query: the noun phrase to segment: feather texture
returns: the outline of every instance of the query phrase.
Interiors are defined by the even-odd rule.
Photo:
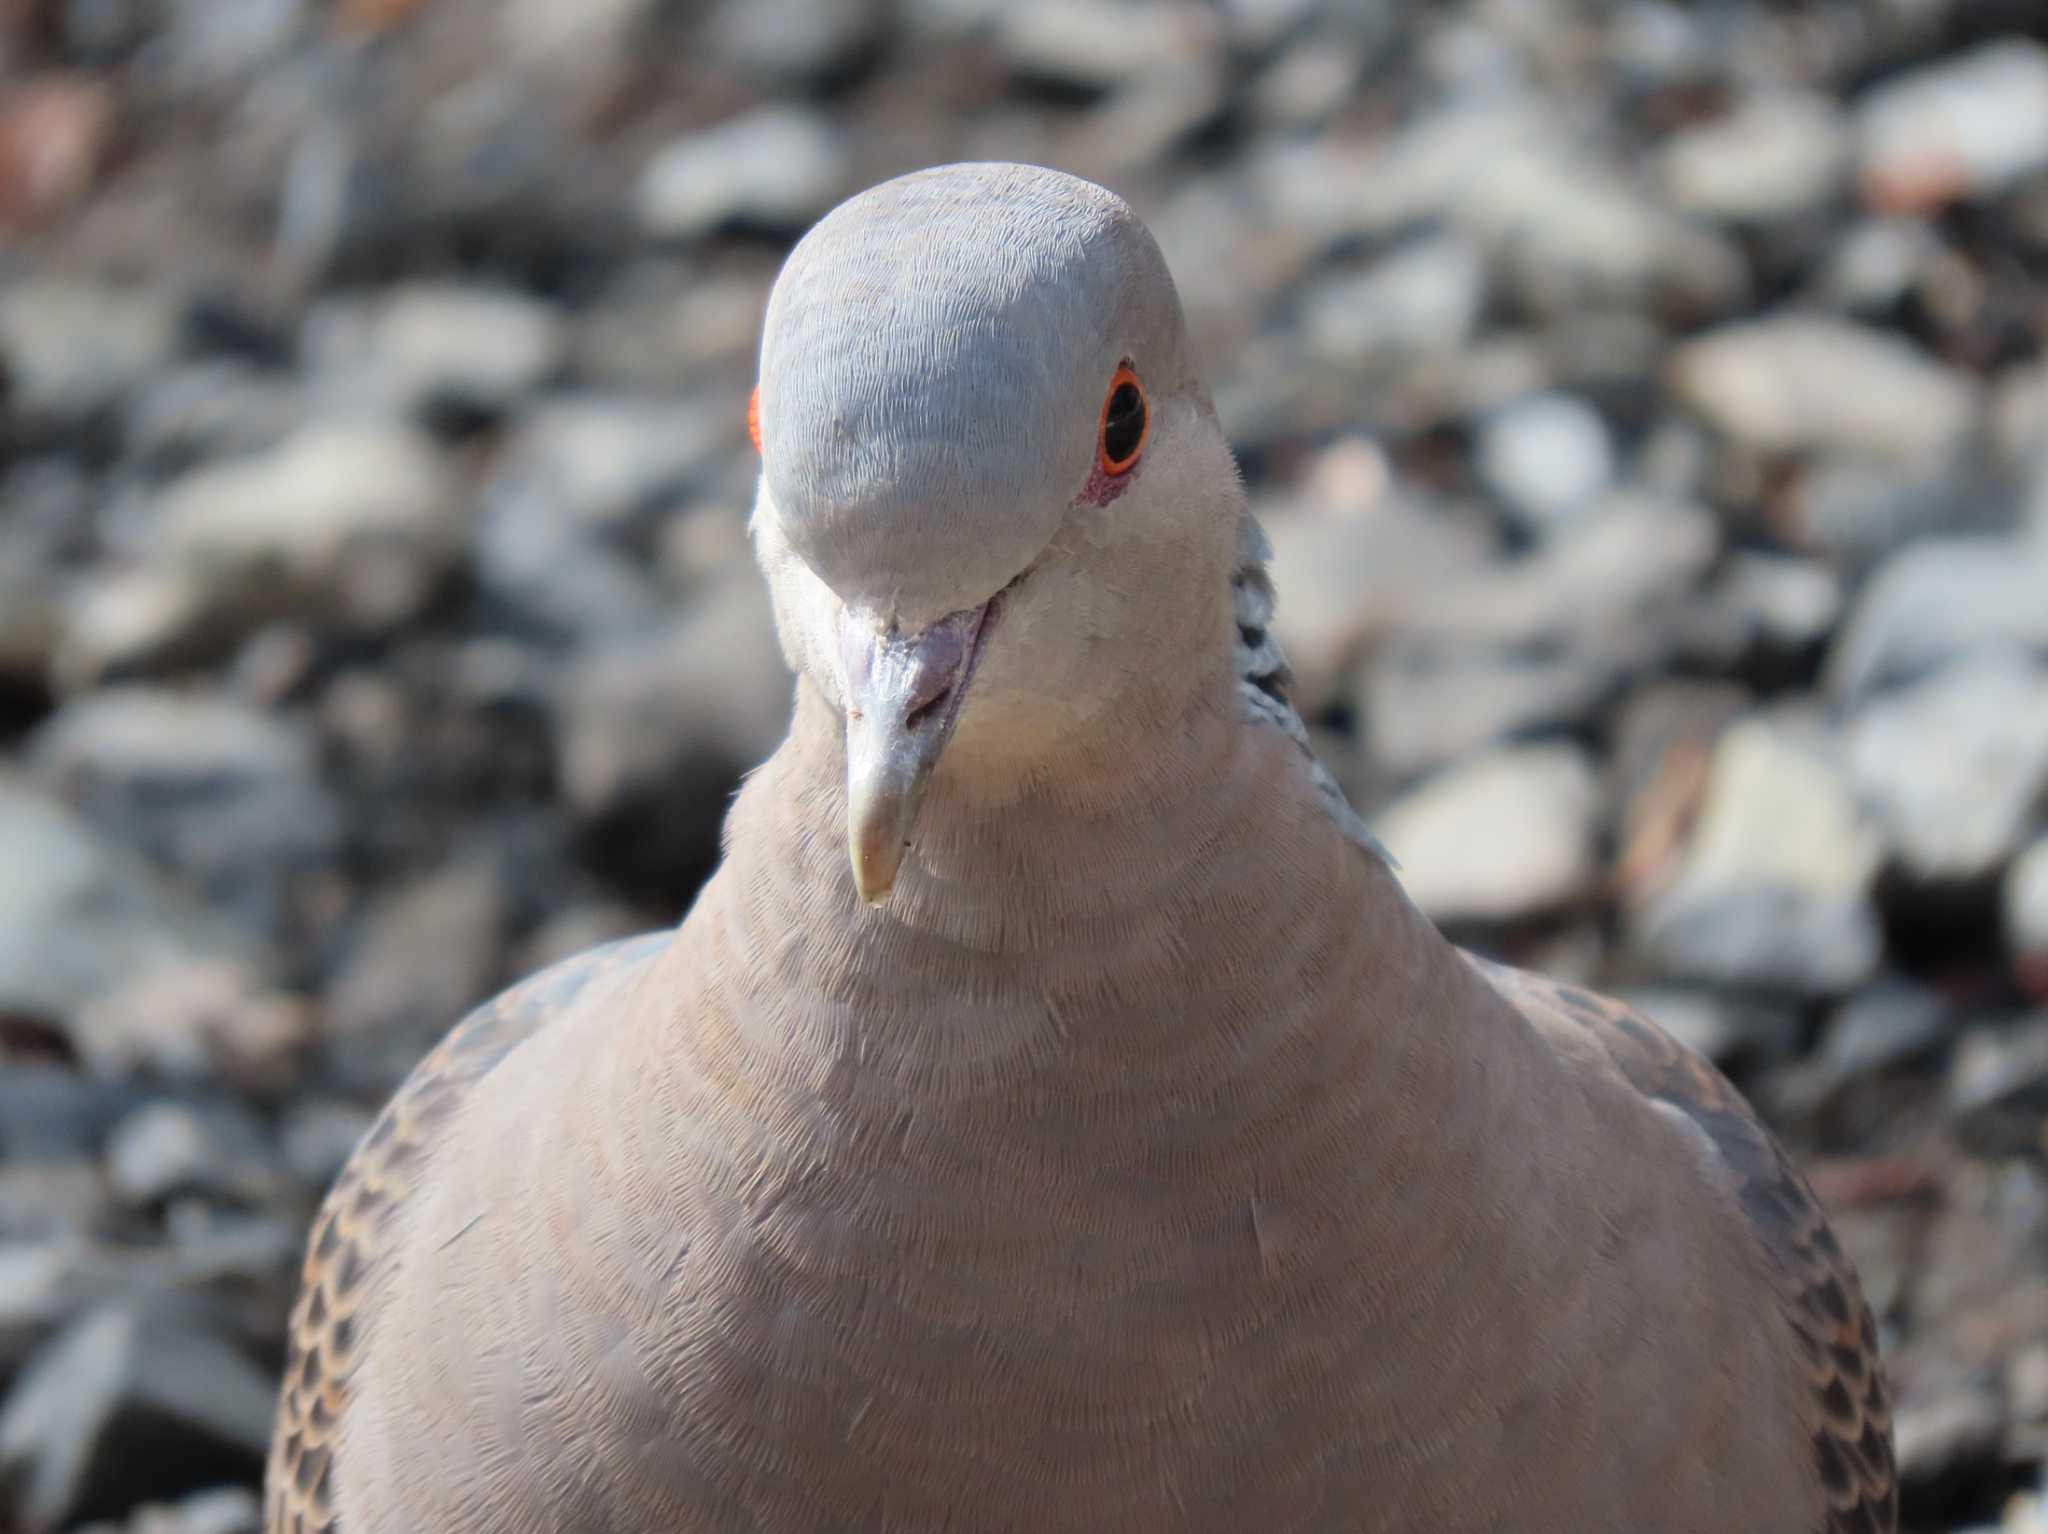
[[[266,1534],[821,1534],[837,1530],[1321,1534],[1896,1534],[1896,1479],[1877,1331],[1840,1245],[1782,1149],[1714,1069],[1617,1003],[1461,954],[1405,899],[1388,860],[1313,754],[1274,632],[1266,556],[1205,393],[1186,371],[1178,302],[1148,234],[1107,192],[1025,167],[960,167],[888,183],[833,214],[791,257],[765,347],[758,543],[800,685],[790,735],[732,804],[724,861],[681,926],[561,963],[472,1014],[413,1074],[352,1157],[313,1227],[267,1476]],[[885,908],[857,899],[847,861],[846,683],[822,638],[857,595],[880,621],[925,622],[1000,591],[1005,601]],[[1084,493],[1103,377],[1132,358],[1153,405],[1145,451],[1107,496]]]

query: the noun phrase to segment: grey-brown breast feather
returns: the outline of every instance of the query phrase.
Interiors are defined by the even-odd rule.
[[[1729,1173],[1737,1199],[1776,1279],[1779,1302],[1800,1355],[1791,1363],[1804,1372],[1813,1473],[1827,1511],[1815,1534],[1894,1534],[1898,1527],[1898,1485],[1891,1434],[1891,1411],[1876,1326],[1857,1279],[1811,1188],[1732,1084],[1717,1069],[1634,1010],[1592,991],[1469,956],[1472,962],[1524,1015],[1583,1029],[1595,1038],[1631,1087],[1662,1107],[1677,1111],[1700,1130]]]
[[[430,1161],[438,1131],[467,1092],[520,1044],[560,1015],[594,982],[644,964],[666,945],[672,934],[661,931],[618,941],[563,960],[470,1012],[415,1069],[358,1146],[327,1196],[314,1225],[287,1336],[287,1360],[265,1480],[265,1534],[335,1534],[339,1528],[333,1503],[334,1458],[351,1377],[360,1357],[359,1307],[379,1268],[391,1219]]]

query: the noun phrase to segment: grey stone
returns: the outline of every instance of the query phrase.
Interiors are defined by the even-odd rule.
[[[423,1049],[490,994],[497,976],[507,916],[498,870],[484,859],[463,858],[395,887],[377,901],[327,990],[327,1063],[344,1080],[370,1089],[394,1087]]]
[[[1829,745],[1801,719],[1757,716],[1729,728],[1716,748],[1691,840],[1673,881],[1647,898],[1631,914],[1631,941],[1652,967],[1673,979],[1802,995],[1840,994],[1866,981],[1875,971],[1882,952],[1882,935],[1868,895],[1878,864],[1878,841],[1859,813],[1849,784]]]
[[[58,11],[57,22],[67,54],[100,63],[123,54],[142,39],[148,18],[144,7],[131,0],[72,0]]]
[[[648,234],[671,239],[695,238],[736,222],[796,232],[827,210],[845,188],[850,171],[842,138],[824,116],[793,105],[763,106],[695,134],[674,141],[656,153],[641,174],[635,196],[640,224]]]
[[[1893,308],[1912,292],[1942,253],[1941,239],[1930,225],[1916,218],[1876,218],[1854,224],[1838,239],[1816,282],[1816,295],[1839,307],[1857,313],[1878,314]]]
[[[2034,41],[2015,38],[1996,42],[1899,76],[1870,91],[1859,104],[1857,118],[1861,171],[1867,189],[1883,202],[1895,206],[1936,206],[1953,199],[1975,199],[1995,194],[2048,163],[2048,49]]]
[[[1724,239],[1658,205],[1600,157],[1560,133],[1555,117],[1524,104],[1500,105],[1490,102],[1422,116],[1379,147],[1362,149],[1327,141],[1254,150],[1251,176],[1276,221],[1336,239],[1351,235],[1383,236],[1434,222],[1447,222],[1488,249],[1522,302],[1536,313],[1557,314],[1603,302],[1658,305],[1689,313],[1716,313],[1739,300],[1747,283],[1739,254]]]
[[[1670,384],[1679,399],[1722,432],[1751,449],[1779,453],[1829,452],[1890,462],[1924,463],[1953,453],[1976,422],[1981,392],[1969,376],[1935,363],[1903,339],[1876,330],[1817,316],[1788,315],[1737,323],[1682,344],[1671,357]]]
[[[349,403],[401,412],[443,408],[497,414],[534,390],[561,366],[568,349],[567,327],[561,315],[545,302],[508,288],[412,281],[363,300],[327,300],[308,317],[303,348],[321,388]]]
[[[1976,1155],[1994,1157],[2034,1154],[2039,1150],[2041,1122],[2048,1113],[2048,1016],[2034,1016],[1999,1026],[1984,1026],[1971,1029],[1958,1044],[1951,1065],[1945,1105],[1958,1138]]]
[[[1221,41],[1221,30],[1207,10],[1141,0],[1135,4],[1117,4],[1107,0],[1045,0],[1037,5],[1006,7],[998,11],[997,42],[1005,60],[1019,73],[1080,88],[1103,89],[1126,84],[1185,59],[1212,51]]]
[[[2048,834],[2037,839],[2016,858],[2007,873],[2003,891],[2004,926],[2007,941],[2012,951],[2042,965],[2048,965]],[[2048,979],[2048,969],[2043,969],[2043,976]]]
[[[1652,664],[1675,621],[1676,599],[1695,589],[1712,565],[1719,548],[1720,525],[1704,507],[1623,490],[1604,498],[1529,556],[1492,565],[1458,581],[1443,582],[1419,604],[1405,626],[1410,633],[1447,643],[1552,648],[1565,644],[1606,659],[1622,671]]]
[[[143,1295],[166,1294],[189,1300],[232,1331],[232,1340],[266,1347],[279,1335],[295,1293],[295,1281],[306,1249],[302,1213],[289,1214],[263,1209],[241,1212],[225,1210],[215,1203],[189,1198],[174,1198],[162,1212],[168,1250],[154,1253]]]
[[[1435,769],[1504,740],[1546,729],[1585,723],[1613,680],[1604,667],[1579,655],[1456,650],[1445,653],[1425,647],[1418,653],[1397,642],[1385,646],[1366,668],[1357,695],[1358,732],[1376,764],[1402,779]]]
[[[109,845],[75,814],[0,774],[0,878],[0,1012],[67,1023],[91,1000],[141,978],[197,961],[219,960],[246,965],[255,963],[249,944],[224,922],[172,888],[135,855]]]
[[[342,834],[342,809],[323,781],[312,738],[301,723],[217,696],[135,685],[100,690],[67,703],[34,735],[27,755],[40,778],[120,840],[187,876],[209,899],[257,931],[281,933],[287,924],[295,883],[331,863]]]
[[[1085,115],[1072,138],[1066,156],[1077,172],[1100,181],[1130,183],[1206,127],[1219,122],[1232,99],[1231,81],[1221,57],[1211,49],[1196,47],[1163,56],[1134,79],[1115,90]]]
[[[1852,988],[1874,972],[1881,954],[1882,934],[1875,914],[1865,899],[1831,893],[1812,897],[1785,884],[1763,884],[1747,889],[1686,883],[1657,898],[1638,919],[1635,944],[1664,975],[1695,984],[1754,987],[1795,995],[1826,995]]]
[[[1728,557],[1710,593],[1711,604],[1732,615],[1752,639],[1777,649],[1797,652],[1818,644],[1831,634],[1845,605],[1842,583],[1835,571],[1821,561],[1743,550]]]
[[[1995,381],[1990,415],[1992,440],[2002,464],[2028,484],[2026,499],[2037,513],[2048,503],[2048,363],[2023,363],[2005,370]]]
[[[155,472],[178,470],[209,458],[257,453],[272,448],[303,422],[308,406],[299,377],[216,357],[168,367],[146,378],[127,404],[125,423],[128,450]]]
[[[83,1064],[95,1074],[111,1078],[139,1076],[184,1083],[225,1083],[247,1093],[271,1095],[295,1085],[315,1025],[312,1010],[305,1000],[279,993],[245,965],[217,959],[163,967],[111,988],[82,1005],[72,1020],[67,1033]]]
[[[518,63],[547,79],[573,101],[585,90],[592,92],[615,87],[634,50],[647,44],[662,0],[585,0],[567,7],[554,0],[504,0],[494,8],[506,50]]]
[[[1460,580],[1480,565],[1489,547],[1484,532],[1405,496],[1387,493],[1383,461],[1366,445],[1352,442],[1331,450],[1323,472],[1297,503],[1261,503],[1257,509],[1273,546],[1269,567],[1279,599],[1273,624],[1297,677],[1296,703],[1311,718],[1343,696],[1352,661],[1376,638],[1421,615],[1432,603],[1432,591]],[[1337,473],[1336,458],[1350,459],[1352,472]]]
[[[1603,419],[1585,400],[1566,393],[1542,393],[1518,400],[1481,423],[1475,445],[1479,476],[1526,530],[1541,536],[1592,508],[1612,485],[1616,474],[1615,450]]]
[[[10,1375],[37,1346],[85,1303],[78,1294],[80,1232],[76,1228],[45,1239],[0,1239],[0,1376]]]
[[[1726,117],[1682,131],[1667,142],[1660,156],[1661,180],[1674,205],[1684,213],[1730,221],[1761,222],[1808,214],[1826,205],[1845,181],[1852,145],[1845,115],[1826,97],[1798,92],[1761,94],[1738,103]]]
[[[1973,651],[2007,645],[2048,655],[2048,603],[2041,598],[2048,585],[2048,547],[2014,539],[1958,538],[1926,541],[1900,549],[1875,570],[1856,601],[1828,659],[1826,681],[1835,696],[1852,699],[1874,689],[1912,680]]]
[[[579,382],[594,389],[661,399],[673,394],[678,379],[704,376],[725,377],[723,421],[730,450],[738,454],[744,445],[744,409],[759,339],[760,322],[775,269],[772,262],[700,269],[678,258],[644,258],[626,269],[597,306],[581,314],[571,368]]]
[[[46,576],[32,570],[0,567],[0,689],[34,690],[40,686],[53,665],[63,628],[62,610]]]
[[[1594,875],[1593,835],[1597,796],[1592,768],[1580,750],[1562,744],[1496,750],[1459,764],[1405,794],[1372,819],[1374,831],[1402,865],[1402,882],[1411,898],[1434,919],[1451,922],[1505,922],[1553,913],[1589,895]]]
[[[498,468],[501,478],[545,497],[561,516],[578,525],[601,529],[615,527],[670,509],[685,487],[712,468],[728,446],[730,423],[714,421],[700,405],[647,399],[636,395],[574,394],[545,399],[524,414]]]
[[[72,1234],[96,1231],[105,1224],[111,1201],[98,1162],[78,1156],[0,1162],[0,1253],[22,1250]],[[0,1315],[9,1308],[0,1300]],[[0,1342],[0,1355],[6,1352],[5,1344]]]
[[[440,451],[426,435],[394,422],[336,417],[311,422],[266,454],[204,465],[167,486],[153,507],[158,556],[188,571],[200,584],[209,605],[249,626],[281,616],[380,629],[415,614],[453,565],[463,544],[456,484]]]
[[[1316,30],[1314,39],[1333,49],[1347,43],[1357,46],[1369,39],[1382,40],[1393,31],[1391,8],[1377,3],[1351,8],[1351,14],[1331,17],[1320,0],[1224,0],[1220,8],[1226,18],[1234,45],[1265,50],[1287,41],[1319,23],[1328,30]]]
[[[1250,84],[1247,104],[1254,119],[1267,128],[1298,129],[1320,125],[1345,104],[1357,89],[1361,60],[1349,51],[1333,47],[1325,37],[1308,37],[1290,45],[1273,58]]]
[[[305,1188],[324,1189],[333,1181],[374,1121],[374,1113],[354,1103],[322,1099],[293,1105],[279,1125],[279,1146],[285,1167]]]
[[[1829,1022],[1816,1059],[1829,1071],[1848,1078],[1922,1056],[1945,1042],[1950,1007],[1937,992],[1910,982],[1891,980],[1876,984],[1852,996]]]
[[[1320,278],[1304,297],[1301,318],[1305,341],[1313,354],[1338,362],[1386,363],[1404,358],[1447,352],[1467,342],[1477,323],[1488,292],[1484,256],[1471,241],[1452,235],[1436,235],[1410,243],[1363,271]]]
[[[215,607],[205,579],[198,572],[168,564],[102,567],[88,573],[68,591],[62,612],[61,631],[50,659],[51,675],[61,693],[76,694],[110,679],[147,675],[215,657],[231,645],[241,626],[232,613]]]
[[[2032,664],[2008,651],[1990,651],[1941,670],[1910,687],[1869,701],[1852,719],[1846,731],[1847,760],[1859,797],[1872,809],[1905,872],[1924,882],[1968,881],[1991,875],[2018,851],[2040,808],[2048,803],[2048,666]]]
[[[193,1494],[174,1504],[150,1503],[134,1511],[124,1523],[107,1522],[88,1526],[79,1534],[261,1534],[262,1506],[256,1493],[244,1487],[227,1487]]]
[[[269,1375],[189,1317],[122,1304],[100,1308],[67,1327],[25,1366],[0,1410],[0,1485],[9,1488],[12,1518],[32,1530],[117,1514],[144,1498],[255,1478],[268,1440],[275,1389]]]
[[[1718,61],[1703,18],[1690,10],[1663,0],[1630,0],[1614,10],[1605,41],[1624,80],[1643,85],[1684,85],[1697,79]]]
[[[117,1195],[132,1205],[153,1206],[175,1195],[196,1194],[215,1199],[257,1202],[280,1186],[253,1121],[220,1107],[204,1114],[189,1103],[161,1102],[142,1109],[123,1120],[110,1137],[106,1153],[108,1180]]]
[[[1896,1411],[1894,1429],[1897,1466],[1902,1481],[1911,1486],[1943,1484],[1958,1474],[1990,1466],[1999,1458],[2006,1431],[2006,1415],[2002,1402],[1986,1387],[1959,1383],[1926,1399],[1903,1401]],[[2018,1525],[2018,1534],[2026,1534],[2026,1525]],[[2007,1523],[2003,1527],[2011,1532],[2016,1526]]]
[[[167,24],[160,37],[158,65],[187,89],[219,88],[244,79],[273,64],[299,38],[309,18],[306,0],[169,0]]]
[[[794,689],[777,641],[766,595],[754,580],[725,582],[672,622],[645,633],[620,635],[595,643],[579,655],[558,695],[562,788],[575,816],[630,863],[709,868],[729,793],[740,775],[767,757],[787,728]]]
[[[831,80],[854,68],[882,39],[885,18],[875,0],[723,0],[711,18],[705,39],[711,49],[748,79],[772,85],[805,84]]]
[[[1536,335],[1512,330],[1481,336],[1454,354],[1412,368],[1392,383],[1396,391],[1380,411],[1389,418],[1389,429],[1403,432],[1424,431],[1440,426],[1468,427],[1470,422],[1507,407],[1519,399],[1546,389],[1556,382],[1556,362]]]
[[[146,1099],[136,1082],[96,1080],[58,1066],[12,1062],[0,1076],[0,1161],[45,1161],[97,1155],[112,1126]]]
[[[173,296],[159,288],[95,283],[66,277],[45,276],[11,282],[0,294],[0,359],[4,359],[11,407],[27,419],[69,423],[115,405],[172,357],[179,338],[180,306]]]
[[[727,447],[725,436],[703,410],[624,396],[574,396],[542,404],[524,419],[488,485],[473,542],[477,571],[483,586],[513,611],[546,629],[572,634],[644,624],[657,619],[662,598],[637,545],[651,528],[671,524],[681,498],[718,465]]]
[[[1897,1066],[1917,1063],[1939,1053],[1949,1042],[1949,1007],[1940,995],[1924,986],[1896,979],[1882,979],[1850,996],[1827,1022],[1817,1050],[1773,1082],[1772,1103],[1782,1112],[1810,1115],[1828,1110],[1856,1085]]]
[[[1835,460],[1809,466],[1784,496],[1778,518],[1784,537],[1802,547],[1847,565],[1870,566],[1903,546],[1936,534],[1992,530],[2010,521],[2009,501],[1975,478],[1964,466],[1946,462],[1926,464],[1910,470],[1867,460]]]

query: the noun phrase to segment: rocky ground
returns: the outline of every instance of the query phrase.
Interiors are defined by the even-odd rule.
[[[1806,1159],[1885,1318],[1911,1527],[2039,1529],[2048,1428],[2048,263],[2048,11],[2028,0],[1610,0],[1231,0],[1218,6],[983,0],[0,0],[0,991],[0,1528],[246,1532],[300,1239],[323,1186],[408,1062],[472,1002],[559,953],[679,916],[709,864],[727,789],[778,738],[789,694],[743,534],[754,469],[742,422],[760,306],[786,241],[845,192],[910,165],[971,156],[1046,160],[1112,182],[1142,207],[1168,249],[1276,553],[1284,630],[1325,749],[1433,912],[1470,942],[1632,995],[1732,1072]]]

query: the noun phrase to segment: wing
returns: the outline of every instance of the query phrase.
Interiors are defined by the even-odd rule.
[[[331,1489],[335,1443],[359,1351],[358,1311],[381,1258],[390,1221],[429,1161],[437,1135],[467,1091],[520,1044],[561,1013],[591,982],[644,963],[670,941],[666,931],[621,940],[559,962],[472,1012],[421,1062],[375,1122],[329,1191],[314,1225],[289,1326],[286,1365],[265,1480],[265,1534],[330,1534],[337,1528]]]
[[[1631,1087],[1654,1102],[1682,1114],[1705,1133],[1732,1175],[1741,1207],[1769,1260],[1810,1387],[1807,1417],[1815,1480],[1829,1512],[1817,1534],[1894,1534],[1898,1527],[1898,1496],[1890,1406],[1873,1318],[1851,1267],[1808,1184],[1733,1086],[1708,1062],[1623,1004],[1578,987],[1466,956],[1522,1013],[1547,1031],[1578,1029],[1594,1037]]]

